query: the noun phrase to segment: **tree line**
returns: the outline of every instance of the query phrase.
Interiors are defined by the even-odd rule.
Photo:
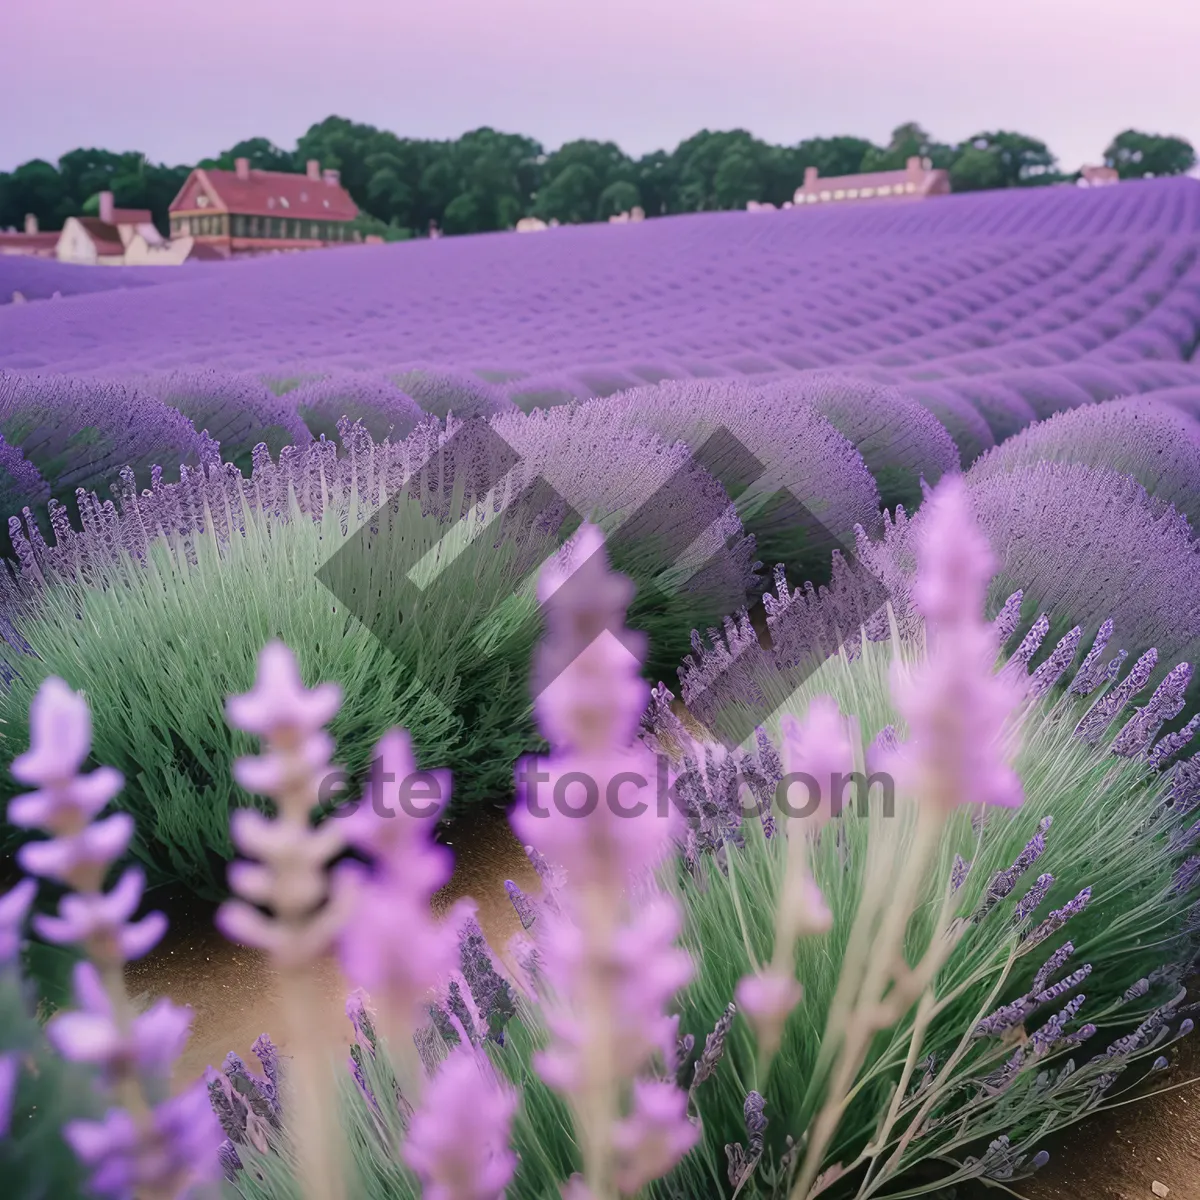
[[[772,145],[743,130],[698,132],[671,151],[655,151],[634,159],[612,142],[578,139],[548,153],[536,139],[482,127],[453,140],[420,140],[333,116],[311,127],[290,152],[261,137],[248,139],[196,165],[232,169],[236,158],[247,158],[253,168],[301,172],[309,158],[340,171],[342,181],[360,208],[359,229],[395,240],[422,235],[434,222],[447,235],[502,230],[527,214],[562,223],[596,222],[639,205],[647,215],[742,209],[751,200],[781,204],[790,199],[811,165],[826,177],[900,168],[915,154],[948,171],[954,192],[1072,182],[1042,140],[1008,131],[981,132],[956,145],[938,142],[914,121],[896,127],[885,147],[855,136],[811,138],[790,146]],[[0,175],[0,229],[21,226],[27,212],[36,215],[43,230],[60,229],[67,216],[97,212],[99,192],[111,189],[118,207],[149,209],[162,232],[167,233],[167,209],[192,168],[151,163],[144,154],[78,148],[53,163],[38,158]],[[1196,152],[1183,138],[1126,130],[1113,138],[1102,159],[1126,178],[1180,174],[1196,165]]]

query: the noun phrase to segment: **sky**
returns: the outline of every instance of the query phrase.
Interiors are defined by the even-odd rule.
[[[450,138],[482,125],[535,136],[548,150],[578,136],[612,140],[632,155],[673,146],[699,129],[743,128],[770,142],[791,144],[812,136],[852,133],[883,143],[894,126],[915,119],[940,140],[953,143],[981,130],[1012,129],[1044,139],[1066,170],[1098,161],[1112,136],[1128,127],[1185,136],[1200,148],[1200,3],[1188,0],[585,0],[33,0],[6,0],[0,20],[0,170],[83,146],[144,151],[152,161],[188,164],[256,135],[289,149],[310,125],[333,113],[412,137]]]

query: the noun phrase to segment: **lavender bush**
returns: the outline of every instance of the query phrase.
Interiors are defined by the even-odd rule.
[[[348,706],[334,726],[350,773],[361,774],[390,714],[402,714],[423,762],[446,764],[457,773],[455,816],[481,804],[502,804],[511,793],[510,763],[537,742],[522,677],[538,629],[538,606],[524,580],[554,545],[563,507],[544,496],[536,513],[512,500],[540,472],[579,511],[610,523],[626,504],[673,480],[672,498],[622,529],[619,560],[644,589],[637,618],[661,646],[658,671],[683,651],[681,632],[743,601],[753,582],[752,549],[722,488],[679,448],[616,443],[621,460],[599,460],[583,420],[561,427],[541,420],[503,432],[526,457],[529,478],[508,480],[489,546],[455,587],[419,593],[403,582],[465,515],[466,527],[492,503],[471,480],[478,463],[453,448],[456,426],[423,425],[401,444],[376,443],[359,427],[343,426],[342,456],[329,441],[287,450],[276,461],[260,451],[248,481],[232,467],[185,472],[182,481],[139,493],[129,474],[118,505],[84,504],[84,532],[72,531],[59,508],[52,511],[55,537],[47,543],[30,524],[12,526],[20,572],[6,579],[5,638],[0,653],[10,683],[0,694],[6,725],[0,749],[8,759],[25,738],[27,706],[45,677],[68,673],[96,702],[96,752],[129,780],[119,802],[138,817],[132,851],[157,880],[174,878],[206,896],[222,895],[231,805],[230,762],[240,739],[209,716],[224,695],[242,686],[256,645],[278,635],[299,648],[304,671],[337,681],[353,696],[387,696],[386,707],[364,699]],[[670,525],[706,513],[719,524],[684,535]],[[173,679],[174,702],[161,703],[163,678]]]
[[[110,768],[78,774],[90,747],[87,706],[58,679],[47,680],[33,701],[31,748],[13,763],[18,778],[41,789],[12,802],[9,816],[51,835],[22,850],[21,865],[70,889],[39,934],[88,949],[78,975],[79,1007],[53,1019],[46,1034],[65,1059],[94,1067],[108,1115],[68,1120],[63,1134],[99,1194],[182,1196],[223,1173],[229,1193],[246,1197],[528,1197],[532,1200],[736,1195],[785,1199],[932,1194],[965,1180],[1014,1181],[1045,1162],[1040,1138],[1134,1092],[1173,1040],[1192,1031],[1182,984],[1193,960],[1199,870],[1193,844],[1200,769],[1189,759],[1170,769],[1139,714],[1118,732],[1108,683],[1055,698],[1017,657],[995,670],[999,632],[981,617],[994,562],[957,482],[935,493],[917,548],[921,637],[830,659],[796,693],[778,727],[733,753],[707,742],[637,679],[644,641],[612,631],[633,590],[601,562],[599,529],[589,525],[545,566],[538,585],[548,622],[532,674],[550,754],[518,767],[517,780],[633,782],[668,753],[680,802],[659,818],[649,783],[642,815],[621,817],[606,805],[580,821],[526,793],[512,820],[544,877],[542,896],[524,899],[528,928],[501,957],[491,955],[467,909],[432,919],[427,901],[447,873],[446,851],[430,844],[431,822],[362,805],[344,824],[309,825],[320,775],[336,749],[325,728],[345,702],[334,684],[305,689],[290,651],[275,641],[261,653],[254,687],[227,702],[229,723],[261,740],[261,753],[237,761],[238,783],[271,798],[273,813],[241,812],[233,828],[241,852],[221,928],[272,956],[285,980],[290,1061],[260,1038],[261,1076],[234,1056],[176,1099],[162,1100],[153,1083],[180,1048],[187,1017],[161,1001],[129,1042],[88,1036],[128,1004],[111,968],[151,948],[164,926],[155,913],[131,922],[142,884],[135,869],[104,894],[106,868],[134,832],[128,816],[98,817],[123,782]],[[307,999],[313,960],[333,950],[355,991],[346,1008],[356,1033],[348,1070],[330,1076],[320,1019]],[[379,741],[381,800],[394,800],[415,766],[406,734],[394,729]],[[865,760],[869,770],[886,769],[897,788],[890,802],[866,776],[843,782]],[[13,946],[30,888],[3,899]],[[812,779],[804,812],[784,804],[795,771]],[[346,845],[364,856],[327,869]]]

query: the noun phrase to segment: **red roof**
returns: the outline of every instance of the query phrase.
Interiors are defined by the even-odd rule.
[[[112,211],[113,225],[141,225],[153,223],[153,217],[150,210],[138,210],[117,208]]]
[[[46,232],[31,234],[17,232],[11,233],[0,231],[0,252],[6,251],[38,255],[51,254],[55,251],[60,234],[56,232]]]
[[[101,221],[98,217],[76,217],[79,223],[87,231],[96,247],[98,254],[103,255],[124,255],[124,248],[117,226]]]
[[[183,198],[188,197],[187,210],[193,209],[194,182],[211,195],[214,211],[224,211],[237,215],[290,217],[307,220],[328,220],[351,221],[358,215],[357,206],[341,184],[328,183],[323,178],[314,180],[305,175],[252,169],[247,180],[239,178],[235,171],[198,167],[170,207],[173,212],[184,208]]]

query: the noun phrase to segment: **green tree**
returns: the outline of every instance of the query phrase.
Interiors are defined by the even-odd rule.
[[[1044,142],[1020,133],[1000,131],[975,134],[962,144],[951,168],[951,185],[954,190],[972,190],[1024,186],[1035,186],[1055,182],[1063,178],[1058,169],[1057,161]],[[991,156],[991,164],[985,164],[980,155]]]
[[[0,181],[0,227],[14,226],[21,229],[26,214],[35,214],[42,229],[51,230],[60,229],[64,220],[78,209],[73,200],[66,192],[62,176],[54,165],[44,160],[36,159],[20,165]]]
[[[1129,129],[1116,136],[1104,152],[1105,165],[1115,168],[1122,179],[1184,174],[1196,166],[1196,152],[1189,142],[1180,137],[1149,134]]]
[[[582,223],[596,220],[598,213],[600,196],[602,192],[600,181],[591,168],[580,162],[570,164],[553,176],[548,184],[539,190],[534,206],[534,214],[545,220],[557,219],[561,223]]]
[[[236,159],[246,158],[253,169],[287,172],[294,172],[304,169],[304,162],[298,160],[297,155],[279,148],[266,138],[256,137],[241,141],[215,158],[202,160],[197,166],[229,170],[235,169]]]
[[[828,138],[813,138],[802,141],[795,148],[795,162],[800,175],[797,185],[802,182],[804,169],[810,166],[815,166],[821,176],[831,177],[859,173],[868,154],[878,149],[869,140],[851,136],[837,136]]]
[[[647,215],[662,215],[670,211],[670,204],[678,183],[678,165],[673,155],[661,150],[649,153],[640,158],[634,165],[634,182],[642,199],[642,205]]]
[[[761,200],[764,187],[764,176],[761,159],[766,155],[756,155],[743,146],[734,146],[721,157],[713,178],[713,198],[715,206],[720,209],[744,209],[748,201]]]
[[[641,196],[636,185],[626,180],[619,180],[608,185],[599,196],[596,216],[598,220],[606,220],[611,216],[631,211],[635,207],[642,206]]]
[[[553,218],[565,223],[606,219],[608,212],[601,212],[600,198],[607,188],[619,182],[633,183],[636,169],[634,163],[615,143],[580,139],[567,143],[546,157],[541,166],[542,185],[538,191],[533,212],[546,220]]]
[[[957,157],[953,147],[938,142],[916,122],[906,122],[893,130],[887,147],[872,147],[864,153],[861,165],[862,171],[882,171],[903,169],[912,156],[930,160],[931,166],[936,169],[948,169]]]
[[[1001,163],[997,155],[986,149],[969,146],[956,157],[950,171],[951,188],[955,192],[978,191],[1006,187]]]

